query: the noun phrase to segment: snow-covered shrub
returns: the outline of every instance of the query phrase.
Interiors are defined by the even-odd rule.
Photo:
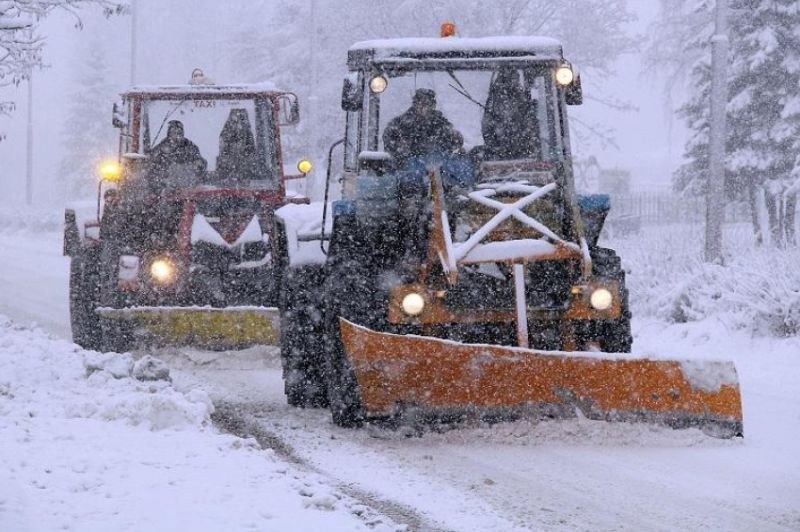
[[[755,333],[779,336],[788,336],[800,333],[800,248],[781,249],[754,246],[751,228],[744,225],[726,227],[725,241],[726,257],[724,266],[703,262],[703,228],[678,225],[647,229],[637,237],[615,243],[627,270],[633,316],[652,316],[672,322],[697,321],[712,317],[721,321],[732,328],[749,330]]]

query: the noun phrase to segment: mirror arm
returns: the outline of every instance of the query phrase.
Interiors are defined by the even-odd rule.
[[[322,253],[327,256],[327,251],[324,247],[325,227],[327,212],[327,206],[329,194],[332,160],[332,154],[335,148],[346,141],[346,138],[341,138],[332,144],[329,150],[327,160],[327,164],[326,181],[323,202],[323,212],[321,229],[320,246]]]

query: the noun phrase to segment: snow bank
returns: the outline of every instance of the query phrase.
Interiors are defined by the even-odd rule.
[[[0,389],[6,390],[5,401],[0,401],[0,417],[27,417],[85,418],[105,421],[116,420],[153,430],[172,428],[200,428],[208,425],[211,411],[210,402],[199,393],[190,397],[178,392],[171,387],[167,374],[156,380],[134,378],[135,363],[129,354],[102,354],[82,350],[73,344],[48,338],[37,331],[21,328],[4,319],[0,326]],[[140,362],[137,372],[141,378],[147,375]]]
[[[618,251],[628,275],[627,279],[634,316],[653,317],[675,323],[699,321],[713,317],[731,329],[743,329],[761,335],[785,337],[800,333],[800,252],[800,248],[777,249],[772,247],[758,247],[754,244],[751,227],[747,224],[727,225],[724,240],[725,266],[709,264],[703,261],[703,226],[677,225],[646,228],[639,237],[610,243]]]
[[[199,387],[180,392],[173,387],[167,366],[149,355],[135,361],[131,356],[84,351],[73,344],[46,336],[42,331],[18,326],[0,315],[0,531],[97,530],[330,530],[387,529],[384,523],[359,517],[357,505],[320,479],[292,467],[269,450],[262,450],[255,442],[220,433],[209,422],[213,406],[207,394]]]

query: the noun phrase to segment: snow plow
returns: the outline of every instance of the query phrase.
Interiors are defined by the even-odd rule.
[[[137,346],[186,345],[219,349],[278,343],[277,281],[273,265],[271,235],[274,211],[290,202],[309,202],[306,197],[287,195],[285,181],[309,171],[309,162],[301,161],[296,175],[285,174],[281,154],[280,127],[298,122],[297,96],[266,84],[226,86],[195,84],[174,86],[135,87],[122,94],[122,107],[114,105],[113,125],[121,130],[119,159],[101,164],[96,211],[89,215],[67,208],[63,252],[71,257],[70,306],[73,340],[85,348],[120,352]]]
[[[560,42],[533,37],[452,39],[398,39],[361,42],[350,48],[341,104],[347,115],[341,200],[328,204],[291,207],[296,212],[324,212],[318,227],[316,265],[308,253],[296,271],[314,271],[323,287],[320,295],[298,298],[295,328],[304,332],[290,340],[295,397],[311,397],[325,389],[334,423],[353,427],[370,420],[426,417],[512,419],[518,416],[565,417],[581,412],[588,418],[615,421],[647,421],[675,427],[696,427],[719,437],[742,435],[741,401],[736,370],[731,362],[657,359],[633,355],[626,276],[617,253],[597,244],[611,202],[606,194],[579,196],[574,190],[566,107],[582,103],[579,73],[563,58]],[[278,222],[283,241],[311,243],[309,234],[289,236],[292,216]]]

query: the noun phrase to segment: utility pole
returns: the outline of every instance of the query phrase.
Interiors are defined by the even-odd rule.
[[[136,69],[137,71],[137,37],[138,15],[138,0],[130,0],[131,16],[131,26],[130,33],[131,31],[130,53],[131,53],[130,60],[130,85],[133,86],[136,84],[137,74]]]
[[[709,155],[709,180],[707,190],[707,199],[705,261],[715,263],[722,263],[722,227],[724,215],[725,147],[726,141],[727,67],[728,55],[727,14],[728,0],[717,0],[716,9],[715,32],[711,39],[712,47],[712,74]]]
[[[28,74],[27,85],[27,112],[26,167],[26,176],[25,197],[26,205],[31,207],[33,200],[33,85],[32,78],[33,68],[31,67]]]
[[[310,152],[308,156],[315,160],[318,154],[319,132],[319,125],[320,123],[318,114],[319,110],[318,93],[317,89],[318,79],[317,48],[318,35],[317,18],[317,4],[316,0],[310,0],[310,23],[309,62],[311,69],[311,80],[308,100],[309,104],[308,112],[310,128],[308,136],[310,148]],[[317,181],[316,177],[306,177],[305,195],[313,199]],[[318,168],[321,168],[322,158],[320,156]]]

